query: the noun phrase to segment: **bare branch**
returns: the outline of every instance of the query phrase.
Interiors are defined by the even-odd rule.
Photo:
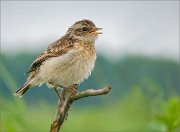
[[[78,99],[90,96],[94,96],[106,94],[111,90],[111,86],[106,86],[105,88],[94,90],[95,89],[90,89],[77,93],[72,97],[70,98],[73,100],[78,100]]]
[[[62,126],[65,119],[67,119],[68,114],[68,110],[69,110],[73,102],[74,101],[85,97],[92,96],[96,96],[106,94],[111,90],[111,86],[106,86],[105,88],[94,90],[95,89],[90,89],[77,93],[77,89],[78,87],[79,86],[75,85],[71,88],[71,92],[68,91],[68,89],[63,89],[60,94],[60,97],[58,102],[58,106],[55,116],[55,118],[52,124],[51,125],[50,132],[59,132]]]

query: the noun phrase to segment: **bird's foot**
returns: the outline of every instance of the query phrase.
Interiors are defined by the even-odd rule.
[[[57,86],[53,86],[53,88],[55,92],[58,96],[59,100],[61,100],[61,98],[57,88]]]
[[[77,92],[78,86],[78,84],[75,84],[71,86],[70,89],[70,93],[73,94],[77,93],[78,91]]]

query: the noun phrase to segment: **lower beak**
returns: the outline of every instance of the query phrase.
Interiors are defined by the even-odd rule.
[[[95,28],[95,31],[91,32],[91,34],[102,34],[102,32],[98,31],[103,29],[101,28]]]

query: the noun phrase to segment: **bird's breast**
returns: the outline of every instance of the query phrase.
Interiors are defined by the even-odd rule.
[[[52,82],[57,85],[61,85],[66,87],[76,83],[78,84],[84,81],[84,79],[88,78],[88,77],[91,73],[91,72],[94,67],[96,58],[96,54],[94,50],[94,49],[90,50],[83,50],[77,53],[73,54],[68,54],[68,53],[62,56],[51,58],[46,61],[45,62],[41,67],[40,70],[40,76],[44,82]]]

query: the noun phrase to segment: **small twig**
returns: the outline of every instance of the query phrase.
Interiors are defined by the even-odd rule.
[[[111,86],[106,86],[105,88],[99,89],[98,90],[90,89],[77,93],[72,97],[70,98],[73,100],[78,100],[78,99],[90,96],[94,96],[106,94],[111,90]]]
[[[104,88],[96,90],[92,89],[90,89],[77,93],[76,92],[78,87],[76,84],[71,90],[73,91],[69,92],[64,89],[62,91],[60,94],[60,98],[61,97],[58,102],[58,106],[55,116],[55,118],[52,124],[51,125],[50,132],[59,132],[62,126],[64,121],[67,117],[68,115],[68,111],[70,108],[73,102],[74,101],[85,97],[92,96],[96,96],[106,94],[111,90],[111,86],[107,86]]]

